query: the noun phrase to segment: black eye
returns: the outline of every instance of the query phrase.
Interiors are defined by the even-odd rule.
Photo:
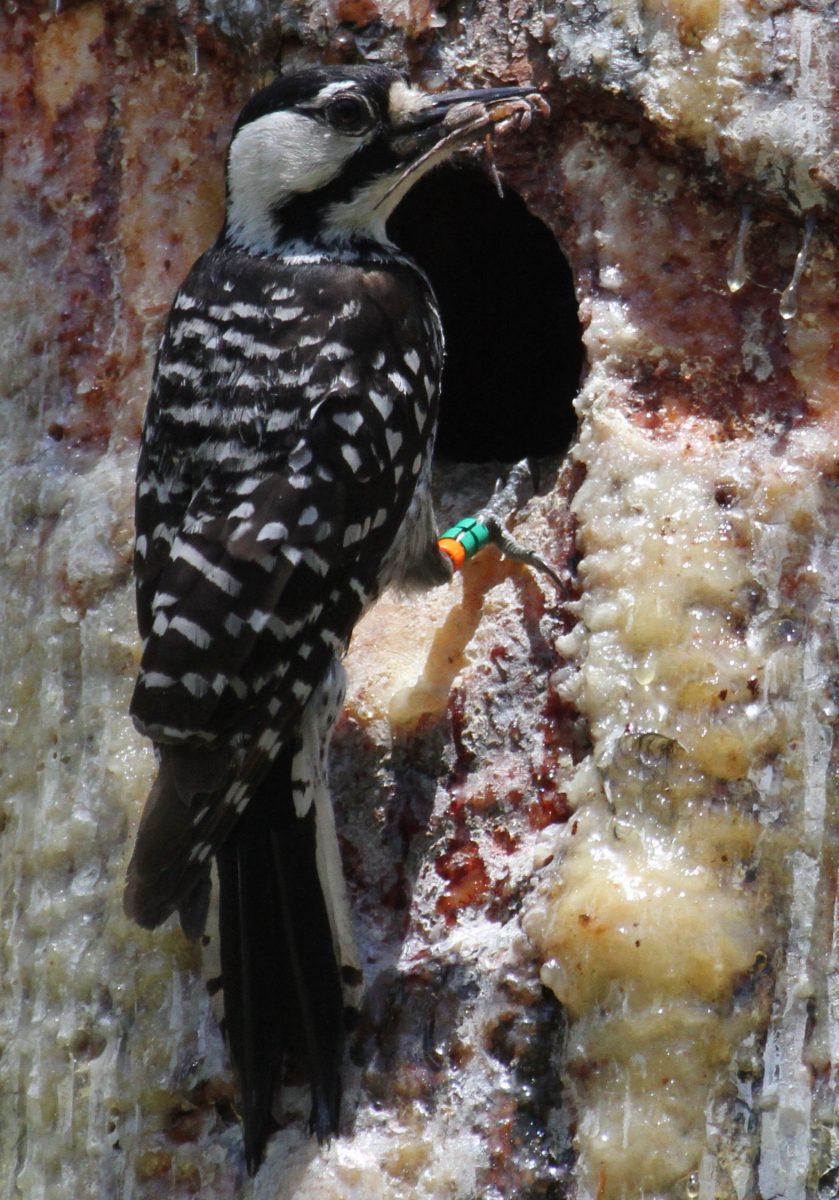
[[[352,95],[340,95],[331,100],[326,108],[326,115],[331,125],[340,132],[352,134],[361,134],[371,128],[374,122],[374,116],[370,106],[364,98]]]

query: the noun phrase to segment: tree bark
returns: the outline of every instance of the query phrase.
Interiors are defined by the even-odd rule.
[[[0,180],[3,646],[0,661],[2,972],[0,979],[0,1196],[143,1198],[494,1198],[818,1200],[839,1193],[837,1134],[836,639],[837,296],[837,8],[697,0],[568,4],[558,11],[514,0],[362,0],[143,4],[101,0],[48,7],[7,0],[0,14],[4,168]],[[245,1180],[234,1080],[196,951],[173,924],[146,934],[121,915],[123,872],[154,764],[126,716],[137,656],[130,568],[134,458],[156,341],[176,287],[220,224],[226,138],[240,103],[271,70],[323,61],[391,61],[427,87],[502,81],[542,84],[553,115],[495,148],[501,177],[556,238],[571,268],[586,345],[577,437],[566,458],[542,461],[542,492],[517,517],[515,534],[568,574],[565,592],[486,551],[449,587],[419,598],[386,597],[359,627],[348,661],[352,689],[332,754],[339,827],[365,973],[365,1001],[350,1045],[341,1136],[321,1149],[306,1134],[306,1089],[288,1080],[281,1129],[255,1182]],[[441,528],[487,500],[496,467],[444,462],[438,473]],[[547,382],[522,366],[513,412]],[[477,394],[469,399],[481,427],[503,418]],[[577,335],[572,321],[554,335],[573,360]],[[513,314],[524,294],[509,293],[497,305]],[[546,448],[532,415],[534,456]],[[445,228],[445,203],[426,219]]]

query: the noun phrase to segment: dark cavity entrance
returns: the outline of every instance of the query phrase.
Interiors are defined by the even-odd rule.
[[[389,224],[390,237],[425,269],[438,295],[446,337],[447,355],[443,378],[437,454],[450,460],[514,462],[526,457],[555,455],[565,450],[577,426],[571,402],[578,388],[583,359],[583,346],[571,270],[550,230],[529,212],[520,195],[506,189],[503,200],[485,174],[476,168],[444,166],[418,183],[395,212]]]

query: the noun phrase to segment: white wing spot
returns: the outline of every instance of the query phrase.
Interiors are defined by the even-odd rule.
[[[171,629],[179,633],[185,638],[200,649],[208,649],[212,642],[212,638],[205,629],[195,622],[181,616],[175,616],[171,622]]]
[[[244,333],[232,327],[228,327],[223,331],[222,340],[225,344],[239,348],[245,358],[255,357],[264,358],[270,361],[275,361],[282,352],[281,348],[266,343],[258,342],[252,334]]]
[[[189,382],[193,382],[197,381],[201,373],[200,369],[188,363],[171,360],[162,364],[159,374],[165,379],[182,378]]]
[[[257,537],[257,541],[277,540],[281,540],[288,537],[288,528],[281,522],[267,522],[261,529]]]
[[[209,306],[208,315],[213,319],[221,321],[228,321],[233,317],[243,319],[250,319],[259,318],[265,315],[266,309],[262,306],[253,305],[237,301],[227,306]]]
[[[269,754],[273,751],[279,740],[279,735],[276,730],[266,729],[261,733],[257,744],[260,749]]]
[[[147,688],[158,689],[164,689],[173,686],[176,681],[173,677],[161,672],[153,672],[144,673],[141,677],[143,686]]]
[[[245,519],[251,517],[255,511],[254,505],[250,501],[244,501],[229,513],[230,518]]]
[[[345,651],[344,643],[330,630],[325,628],[320,631],[320,639],[326,645],[335,653],[340,655]]]
[[[239,481],[233,489],[237,495],[250,495],[262,482],[258,477],[250,476]]]
[[[178,537],[173,547],[172,554],[172,559],[181,559],[198,571],[210,582],[220,590],[231,596],[237,596],[241,591],[242,584],[228,572],[216,566],[210,562],[193,546]]]
[[[265,428],[271,432],[278,432],[283,431],[289,428],[294,424],[295,418],[295,414],[286,410],[275,410],[270,413],[265,424]]]
[[[310,548],[304,548],[301,555],[302,561],[318,574],[324,576],[328,570],[328,564],[323,558]]]
[[[368,393],[371,401],[383,419],[387,422],[393,410],[393,404],[390,398],[374,391]]]
[[[348,443],[344,443],[341,448],[341,454],[348,466],[354,471],[358,471],[361,466],[361,458],[355,447]]]
[[[265,381],[264,376],[255,375],[249,372],[243,372],[237,375],[234,382],[236,387],[242,387],[251,390],[260,390],[264,387]]]
[[[396,371],[390,371],[387,377],[396,389],[403,394],[408,394],[410,390],[410,386],[409,382],[403,375]]]
[[[225,619],[224,626],[225,631],[232,637],[238,637],[241,632],[243,625],[242,621],[235,613],[229,613]]]
[[[291,469],[296,473],[308,466],[312,459],[312,452],[308,446],[302,445],[294,449],[289,457],[288,462]]]
[[[339,360],[351,357],[353,352],[352,349],[338,342],[330,342],[322,346],[320,353],[321,356],[327,359],[334,359]]]
[[[234,807],[236,811],[241,813],[248,802],[249,796],[247,785],[240,781],[231,785],[224,797],[224,801]]]
[[[363,424],[363,419],[360,413],[337,413],[333,415],[333,422],[353,437]]]
[[[210,689],[209,683],[206,678],[193,672],[188,672],[182,678],[183,686],[195,697],[200,698],[207,694]]]
[[[177,597],[171,594],[164,592],[160,592],[155,595],[151,606],[153,611],[157,611],[159,608],[171,606],[177,603]]]

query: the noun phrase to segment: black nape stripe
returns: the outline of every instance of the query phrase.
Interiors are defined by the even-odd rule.
[[[277,232],[284,241],[298,240],[314,245],[323,242],[325,212],[334,205],[349,202],[363,188],[371,184],[379,177],[393,173],[399,168],[400,160],[388,144],[385,136],[382,132],[371,142],[363,146],[341,167],[338,176],[323,188],[298,194],[284,204],[276,207],[273,213]]]

